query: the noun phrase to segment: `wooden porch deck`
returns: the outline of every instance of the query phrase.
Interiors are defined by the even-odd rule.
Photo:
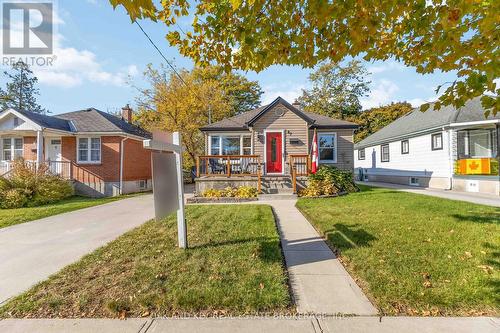
[[[262,193],[262,187],[266,182],[273,181],[276,183],[283,182],[291,182],[293,194],[297,192],[297,181],[298,177],[304,177],[308,175],[310,170],[310,156],[306,154],[288,154],[288,169],[286,165],[282,165],[284,173],[280,175],[267,175],[265,171],[265,164],[261,162],[261,155],[206,155],[198,156],[196,166],[196,175],[197,179],[208,178],[213,182],[227,183],[231,179],[239,179],[239,183],[245,180],[256,180],[258,192]]]

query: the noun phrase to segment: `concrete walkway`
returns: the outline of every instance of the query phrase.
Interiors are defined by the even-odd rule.
[[[76,261],[84,255],[107,243],[127,231],[154,217],[152,195],[143,195],[102,205],[53,216],[34,221],[0,229],[0,304],[4,302],[9,298],[23,292],[36,283],[45,279],[65,266]]]
[[[491,195],[478,193],[472,193],[455,191],[435,189],[416,187],[397,184],[377,182],[357,182],[358,184],[376,187],[380,187],[393,189],[400,190],[405,192],[421,194],[443,198],[453,200],[464,201],[477,204],[487,205],[491,206],[500,207],[500,196]]]
[[[439,333],[443,332],[466,333],[472,332],[491,333],[500,331],[500,320],[496,318],[481,317],[473,318],[445,318],[389,317],[316,317],[312,316],[293,319],[279,318],[242,318],[178,319],[129,319],[125,320],[105,319],[37,319],[17,320],[9,319],[0,321],[0,331],[12,333],[45,332],[57,333],[74,332],[140,333],[175,332],[215,332],[226,333],[241,332],[245,333],[262,332],[293,333],[348,333],[382,332],[429,333]]]
[[[269,204],[273,207],[275,213],[293,293],[297,307],[299,313],[334,314],[340,314],[373,315],[377,314],[377,310],[369,301],[327,245],[312,226],[298,210],[295,206],[296,200],[274,200],[259,202]]]

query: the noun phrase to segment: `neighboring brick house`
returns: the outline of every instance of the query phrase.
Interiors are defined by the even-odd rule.
[[[132,110],[128,105],[122,109],[122,118],[92,108],[51,116],[10,109],[0,112],[0,175],[9,171],[13,160],[18,157],[40,164],[45,162],[53,172],[74,181],[76,193],[94,196],[108,196],[151,190],[151,152],[143,148],[142,141],[151,137],[149,133],[131,123]]]
[[[196,187],[198,193],[212,187],[247,185],[262,187],[262,191],[270,193],[296,191],[296,185],[304,186],[296,182],[298,176],[305,177],[309,173],[311,149],[313,138],[316,132],[319,148],[319,163],[331,165],[344,170],[352,171],[354,167],[353,132],[358,126],[354,123],[304,111],[296,104],[291,104],[279,97],[271,103],[241,114],[206,126],[201,129],[205,136],[205,156],[198,156]]]

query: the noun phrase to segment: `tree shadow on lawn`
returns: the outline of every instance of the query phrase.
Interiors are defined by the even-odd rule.
[[[258,249],[256,255],[262,260],[266,262],[282,262],[281,253],[279,244],[280,242],[279,238],[265,237],[254,237],[252,238],[245,238],[223,241],[212,241],[207,243],[191,246],[190,245],[189,249],[212,249],[225,246],[235,245],[248,243],[253,242],[259,242]]]
[[[485,242],[482,244],[487,254],[486,261],[485,259],[485,264],[492,267],[494,271],[498,271],[500,268],[500,246],[487,242]],[[495,298],[495,301],[498,306],[500,306],[500,279],[491,277],[488,281],[488,285],[490,285]]]
[[[360,224],[348,225],[337,223],[333,225],[333,228],[325,231],[325,235],[327,239],[333,246],[339,250],[344,250],[359,247],[365,247],[370,246],[373,241],[377,240],[377,238],[362,228]]]
[[[456,220],[462,222],[484,223],[491,224],[500,224],[500,210],[497,211],[499,212],[486,213],[464,214],[452,214],[451,217],[452,217]]]

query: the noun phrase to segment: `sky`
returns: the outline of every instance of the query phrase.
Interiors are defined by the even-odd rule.
[[[36,66],[32,68],[39,80],[40,95],[38,99],[39,103],[53,114],[57,114],[92,107],[105,111],[115,112],[128,103],[133,107],[138,93],[137,88],[147,88],[141,74],[149,62],[155,66],[165,63],[137,26],[132,23],[122,8],[113,9],[108,0],[57,0],[56,5],[54,22],[56,26],[53,66]],[[415,70],[393,60],[382,62],[364,62],[365,67],[372,74],[367,78],[370,82],[370,94],[360,100],[364,109],[401,101],[407,101],[416,106],[436,99],[435,88],[439,85],[456,79],[455,73],[437,73],[426,75],[417,74]],[[258,81],[263,90],[262,103],[267,104],[279,96],[291,102],[300,95],[302,90],[309,87],[307,78],[312,69],[305,69],[295,66],[273,66],[259,73],[251,72],[242,72],[248,79]],[[192,61],[180,55],[174,47],[170,47],[165,38],[167,27],[160,22],[142,21],[141,25],[177,69],[194,67]],[[190,22],[186,20],[178,24],[188,26]],[[5,86],[5,78],[0,78],[0,85]],[[2,64],[2,72],[8,68]]]

